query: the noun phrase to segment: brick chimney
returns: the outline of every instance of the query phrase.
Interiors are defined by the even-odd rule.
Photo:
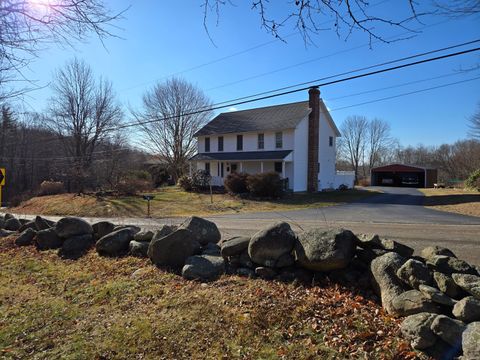
[[[320,92],[317,86],[309,89],[309,106],[311,110],[308,122],[308,153],[307,176],[307,192],[318,192],[318,178],[319,166],[318,162],[319,146],[319,106]]]

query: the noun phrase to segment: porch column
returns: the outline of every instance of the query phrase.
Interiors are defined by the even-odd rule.
[[[261,161],[260,164],[260,172],[263,173],[264,172],[263,161]]]
[[[285,161],[282,161],[282,178],[285,178]]]
[[[244,163],[240,162],[240,173],[244,172],[243,171],[243,164]]]

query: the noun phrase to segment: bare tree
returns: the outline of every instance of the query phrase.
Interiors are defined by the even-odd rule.
[[[381,119],[375,118],[369,122],[368,127],[367,135],[368,139],[368,147],[367,151],[368,155],[368,168],[369,170],[378,165],[382,162],[382,158],[388,155],[389,150],[393,146],[394,142],[392,138],[390,133],[391,129],[389,123]]]
[[[470,117],[469,122],[470,122],[469,127],[469,135],[472,137],[480,140],[480,102],[477,106],[477,109],[475,113]]]
[[[80,179],[78,183],[79,190],[83,190],[84,183],[81,179],[87,176],[92,163],[95,149],[102,141],[106,141],[112,134],[112,128],[121,122],[123,114],[119,105],[117,104],[111,83],[103,79],[95,80],[91,68],[85,62],[75,59],[56,72],[52,87],[54,94],[50,102],[50,117],[48,121],[50,128],[61,137],[67,155],[71,157],[72,161],[73,176]]]
[[[103,0],[56,0],[42,1],[20,0],[0,0],[0,87],[5,89],[5,83],[13,80],[18,81],[27,81],[23,74],[22,70],[39,52],[51,43],[59,43],[65,45],[72,45],[76,41],[83,41],[92,33],[97,35],[101,41],[110,36],[114,36],[115,21],[120,19],[125,10],[115,13],[108,9]],[[11,90],[1,95],[11,97],[18,94],[19,90]]]
[[[146,139],[145,145],[161,159],[166,161],[175,181],[186,171],[188,159],[196,153],[196,143],[193,136],[209,119],[211,115],[210,111],[195,113],[200,109],[207,109],[211,106],[211,102],[203,92],[198,88],[184,80],[176,78],[172,78],[164,83],[159,83],[143,95],[143,108],[141,112],[133,112]]]
[[[342,124],[340,129],[342,136],[339,140],[339,152],[347,159],[348,159],[355,173],[355,183],[358,183],[358,174],[359,168],[363,161],[367,144],[368,126],[368,121],[366,117],[362,116],[349,116]]]

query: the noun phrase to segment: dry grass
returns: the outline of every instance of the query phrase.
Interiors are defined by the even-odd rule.
[[[409,351],[409,345],[399,338],[398,321],[384,314],[381,308],[366,294],[321,280],[320,286],[310,287],[225,276],[216,282],[207,284],[187,281],[176,275],[159,270],[143,259],[129,258],[101,258],[93,251],[77,261],[62,261],[53,251],[37,252],[33,247],[15,248],[10,237],[0,241],[0,357],[10,359],[296,359],[337,359],[341,358],[396,359],[415,359],[418,355]]]
[[[308,208],[314,208],[349,202],[372,195],[372,192],[360,190],[337,191],[314,194],[297,194],[289,195],[282,199],[269,201],[256,201],[243,199],[225,194],[214,194],[212,204],[209,194],[199,194],[186,192],[177,187],[167,187],[153,193],[156,197],[151,203],[151,215],[156,218],[193,215],[202,216],[215,214],[289,210]],[[117,198],[109,197],[100,199],[93,196],[79,196],[71,194],[63,194],[61,195],[45,196],[31,199],[14,208],[8,210],[12,212],[22,214],[65,215],[71,215],[97,217],[144,217],[146,212],[146,201],[139,196],[121,197]]]
[[[430,207],[438,210],[462,214],[465,215],[476,216],[480,217],[480,192],[476,191],[461,189],[418,189],[425,194],[424,206]]]

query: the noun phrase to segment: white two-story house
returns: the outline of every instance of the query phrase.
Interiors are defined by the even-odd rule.
[[[259,173],[277,171],[283,179],[288,179],[288,188],[296,192],[303,191],[313,192],[328,188],[336,188],[342,183],[353,186],[353,178],[337,174],[335,169],[336,155],[336,138],[341,135],[320,96],[319,88],[310,88],[308,101],[285,104],[219,114],[195,134],[198,141],[198,153],[191,158],[191,170],[203,169],[212,175],[212,184],[221,186],[225,177],[232,172]]]

